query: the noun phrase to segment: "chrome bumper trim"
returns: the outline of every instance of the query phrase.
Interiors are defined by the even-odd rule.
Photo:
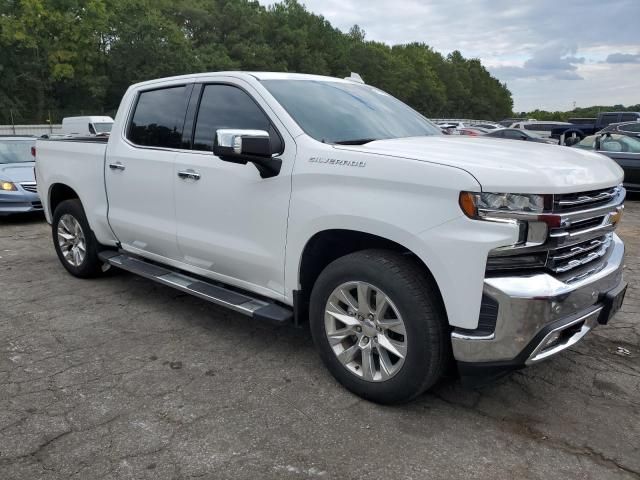
[[[480,337],[456,332],[451,333],[454,358],[460,362],[497,362],[514,360],[533,340],[540,331],[552,323],[560,323],[559,329],[566,328],[575,322],[580,322],[575,317],[589,316],[600,307],[599,300],[602,294],[616,288],[622,281],[622,273],[624,257],[624,245],[617,235],[613,234],[612,245],[607,253],[599,262],[596,269],[591,268],[586,276],[575,275],[570,273],[557,277],[547,273],[541,273],[525,276],[510,276],[486,278],[484,282],[484,292],[498,302],[499,308],[494,334]],[[530,357],[529,363],[533,363],[561,351],[564,347],[538,358],[540,351]],[[572,345],[583,337],[594,325],[590,320],[588,329],[574,339]]]
[[[570,347],[579,341],[592,329],[598,325],[598,319],[603,307],[599,307],[589,313],[585,314],[570,322],[552,330],[544,337],[530,355],[525,364],[529,365],[546,359]],[[557,335],[570,328],[582,322],[581,329],[562,342],[545,349],[546,344]]]

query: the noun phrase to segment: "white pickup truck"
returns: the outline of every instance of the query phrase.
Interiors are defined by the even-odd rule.
[[[37,185],[60,261],[70,273],[81,278],[99,275],[109,267],[121,268],[263,321],[300,324],[308,321],[315,344],[328,369],[348,390],[381,404],[407,401],[433,385],[453,364],[464,379],[491,377],[544,360],[576,343],[595,326],[607,323],[622,303],[626,286],[622,278],[624,245],[614,231],[623,211],[623,172],[612,160],[596,154],[557,146],[468,137],[448,137],[424,117],[386,93],[354,79],[275,73],[223,72],[181,76],[132,85],[121,102],[110,138],[37,140]]]

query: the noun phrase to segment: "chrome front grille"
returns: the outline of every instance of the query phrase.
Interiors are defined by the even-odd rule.
[[[583,209],[605,204],[615,198],[620,192],[621,187],[614,187],[606,189],[579,193],[556,195],[554,197],[554,212],[568,211],[578,209]]]
[[[37,184],[34,182],[22,182],[24,183],[20,183],[21,187],[26,191],[33,193],[37,193]]]
[[[557,273],[563,273],[573,269],[587,264],[602,257],[607,253],[612,241],[612,233],[607,235],[582,242],[570,246],[548,251],[549,252],[546,264],[547,268]]]
[[[594,271],[612,248],[614,232],[623,210],[623,204],[626,192],[623,187],[619,186],[600,190],[571,194],[555,195],[553,201],[553,209],[540,217],[534,214],[519,217],[528,227],[527,241],[519,245],[495,249],[490,253],[487,263],[487,272],[493,275],[506,270],[538,271],[545,270],[564,279],[572,276],[580,279]],[[531,233],[542,231],[542,235],[531,241]]]

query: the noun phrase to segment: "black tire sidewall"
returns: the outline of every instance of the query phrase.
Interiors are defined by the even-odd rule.
[[[415,292],[407,282],[407,278],[392,268],[381,268],[381,265],[362,256],[350,255],[331,263],[321,274],[314,286],[310,302],[310,323],[313,340],[326,366],[341,384],[358,395],[379,403],[400,403],[412,399],[431,385],[441,376],[443,368],[444,340],[445,330],[442,323],[442,312],[434,297],[425,292],[424,298],[416,299]],[[324,326],[325,306],[329,296],[340,285],[351,281],[361,281],[369,283],[382,290],[393,302],[403,319],[407,336],[407,356],[400,371],[389,380],[382,382],[370,382],[363,380],[345,368],[336,357],[329,343]],[[425,301],[430,307],[425,311]]]
[[[80,200],[67,200],[60,203],[55,209],[52,220],[52,233],[54,245],[57,254],[60,261],[67,271],[76,277],[85,278],[95,277],[101,273],[101,263],[98,258],[97,242],[89,225]],[[61,217],[66,214],[70,215],[78,221],[84,233],[86,245],[86,254],[82,264],[78,266],[74,266],[68,263],[64,257],[58,243],[57,232],[59,222]]]

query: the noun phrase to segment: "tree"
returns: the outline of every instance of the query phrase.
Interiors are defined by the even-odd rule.
[[[366,33],[356,24],[346,34],[335,28],[324,17],[310,13],[298,0],[284,0],[265,8],[254,0],[4,0],[0,6],[0,122],[9,122],[9,109],[22,122],[43,122],[51,111],[56,122],[66,114],[114,112],[126,88],[133,83],[154,78],[195,72],[239,69],[301,72],[345,77],[352,71],[360,73],[368,83],[388,91],[427,116],[454,116],[498,119],[510,115],[512,107],[511,95],[506,86],[491,76],[478,59],[465,59],[457,50],[445,57],[420,42],[395,47],[366,39]]]

